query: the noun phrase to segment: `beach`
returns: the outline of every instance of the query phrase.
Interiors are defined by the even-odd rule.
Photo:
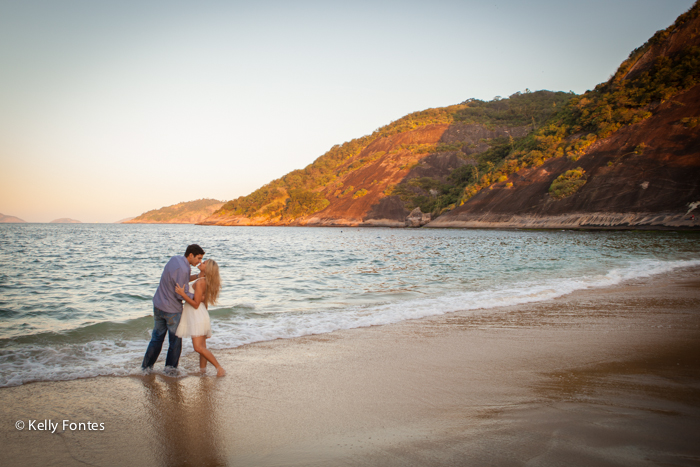
[[[372,466],[517,465],[700,465],[700,301],[700,268],[686,268],[605,288],[581,290],[552,300],[492,309],[485,313],[458,312],[381,326],[342,330],[324,334],[263,342],[214,352],[229,374],[218,379],[210,366],[207,375],[172,378],[161,375],[86,378],[70,381],[38,382],[0,389],[2,465],[170,465],[303,466],[349,465]],[[59,423],[55,432],[28,428],[31,420]],[[89,423],[105,429],[71,429],[70,423]],[[24,421],[24,429],[17,430],[16,421]],[[182,358],[194,362],[195,353]]]

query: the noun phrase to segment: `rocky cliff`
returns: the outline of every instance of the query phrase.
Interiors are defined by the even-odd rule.
[[[652,101],[647,107],[649,118],[623,127],[588,147],[579,158],[556,157],[545,161],[541,166],[524,169],[512,174],[505,180],[480,191],[462,205],[431,222],[428,227],[545,228],[693,229],[700,227],[696,210],[700,203],[700,85],[694,84],[699,78],[700,19],[697,4],[690,12],[692,16],[664,31],[660,31],[643,49],[633,53],[627,68],[621,67],[622,83],[642,79],[645,73],[653,77],[654,66],[686,53],[695,53],[690,68],[681,79],[690,83],[685,90],[671,89],[663,98]],[[585,175],[582,186],[570,196],[558,198],[550,191],[556,179],[574,169],[582,169]],[[677,73],[677,66],[670,70]]]

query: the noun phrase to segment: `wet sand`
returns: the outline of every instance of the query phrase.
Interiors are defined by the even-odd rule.
[[[466,312],[390,325],[257,344],[215,353],[229,374],[217,379],[211,366],[208,375],[174,379],[163,376],[95,378],[66,382],[35,383],[0,390],[0,456],[3,465],[123,465],[350,466],[575,465],[700,465],[700,269],[684,270],[611,288],[582,291],[552,301],[477,312]],[[15,428],[16,420],[59,421],[56,433]],[[104,423],[104,431],[63,431],[61,421]],[[185,366],[196,367],[195,355],[187,355]]]

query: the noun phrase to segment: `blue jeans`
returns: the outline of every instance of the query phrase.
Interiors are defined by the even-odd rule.
[[[165,367],[177,368],[181,352],[182,343],[182,339],[174,335],[177,329],[181,318],[181,313],[167,313],[155,307],[154,308],[154,327],[151,339],[146,352],[142,365],[142,369],[149,369],[153,367],[160,354],[166,333],[168,333],[169,341],[169,346],[166,358]]]

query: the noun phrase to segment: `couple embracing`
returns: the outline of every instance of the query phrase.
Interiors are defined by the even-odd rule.
[[[154,310],[154,329],[142,365],[143,370],[151,370],[159,356],[167,332],[169,343],[165,365],[167,371],[173,371],[177,368],[181,351],[183,337],[191,337],[194,349],[199,354],[200,372],[205,373],[207,362],[211,363],[217,368],[217,376],[224,376],[226,372],[206,346],[206,339],[212,336],[208,307],[216,302],[220,289],[219,265],[213,260],[203,260],[204,251],[198,244],[188,245],[184,256],[173,256],[166,265],[163,271],[158,288],[153,298]],[[191,266],[198,267],[200,274],[191,275]]]

